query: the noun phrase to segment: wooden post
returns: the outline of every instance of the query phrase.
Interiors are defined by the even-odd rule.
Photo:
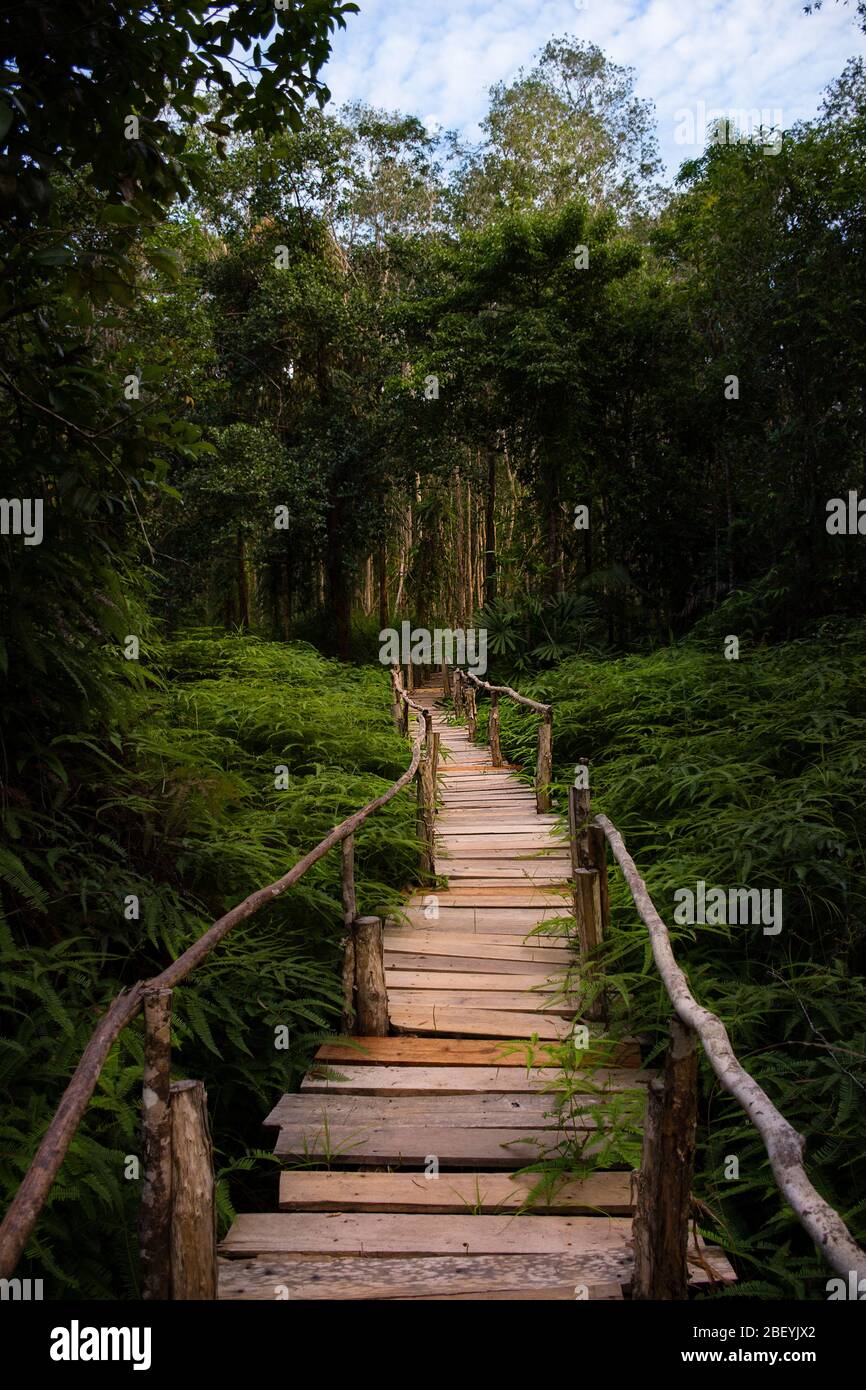
[[[592,863],[589,844],[588,826],[591,806],[591,796],[588,780],[588,760],[582,757],[578,764],[586,770],[586,787],[571,785],[568,800],[570,837],[576,859],[575,867],[585,868],[594,867]]]
[[[433,767],[432,749],[429,745],[422,754],[417,773],[417,835],[422,844],[419,859],[419,870],[422,881],[429,882],[435,875],[435,785]]]
[[[410,695],[413,693],[414,687],[413,665],[410,659],[406,664],[406,678],[405,685],[406,693]]]
[[[358,1036],[387,1036],[389,1029],[388,1001],[385,982],[382,920],[375,916],[356,918],[353,924],[357,1029]]]
[[[550,783],[552,776],[552,711],[548,711],[542,716],[538,731],[538,744],[536,774],[536,803],[538,814],[549,812],[551,804],[550,791]]]
[[[670,1039],[665,1060],[664,1079],[649,1082],[641,1169],[638,1176],[636,1210],[633,1224],[635,1260],[632,1298],[646,1300],[682,1300],[687,1297],[688,1281],[687,1256],[691,1184],[694,1165],[698,1066],[694,1031],[675,1017],[670,1023]]]
[[[601,844],[601,860],[605,879],[594,861],[587,822],[590,808],[590,789],[572,786],[568,790],[569,840],[571,859],[574,914],[579,938],[583,980],[589,984],[597,967],[592,958],[604,936],[607,895],[607,876],[605,846]],[[600,993],[584,1009],[586,1017],[593,1022],[604,1017],[606,1006],[605,998]]]
[[[342,1023],[343,1031],[350,1034],[354,1023],[355,1012],[354,995],[355,965],[352,926],[357,914],[354,874],[354,834],[349,834],[341,843],[341,893],[344,925],[346,929],[344,940],[344,952],[342,978],[343,1000]]]
[[[437,790],[438,769],[440,752],[440,734],[437,732],[431,732],[429,746],[431,750],[432,772],[432,783],[434,822],[435,825],[435,801]]]
[[[476,727],[477,717],[476,696],[474,687],[467,684],[465,691],[465,700],[467,720],[467,730],[470,740],[474,741],[476,737]]]
[[[172,1176],[171,1259],[172,1300],[215,1300],[217,1293],[216,1214],[211,1135],[208,1121],[206,1093],[202,1082],[185,1080],[171,1086]]]
[[[610,923],[610,904],[606,838],[601,826],[591,825],[588,828],[588,844],[590,863],[597,873],[599,891],[600,929],[599,940],[608,934]]]
[[[399,678],[398,674],[399,668],[392,667],[390,672],[391,676],[392,694],[392,714],[395,726],[398,732],[402,732],[402,713],[403,703],[400,697],[399,690]]]
[[[461,717],[463,713],[463,678],[462,673],[459,669],[454,671],[452,682],[453,703],[455,716]]]
[[[502,767],[503,763],[500,742],[500,718],[499,697],[498,693],[492,692],[490,701],[488,728],[489,743],[493,767]]]
[[[443,659],[442,668],[442,678],[443,698],[448,698],[451,692],[449,673],[449,669],[447,664]]]
[[[142,1162],[143,1174],[139,1221],[141,1295],[144,1300],[168,1300],[171,1295],[171,1254],[170,1243],[172,1174],[170,1092],[171,1038],[170,1034],[172,991],[168,988],[147,991],[142,998],[145,1030],[142,1102]]]

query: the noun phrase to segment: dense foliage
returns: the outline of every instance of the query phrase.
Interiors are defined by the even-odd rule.
[[[407,765],[406,747],[391,725],[384,675],[329,663],[310,648],[201,632],[165,647],[158,687],[131,700],[123,736],[107,748],[85,739],[58,749],[58,761],[75,753],[75,776],[55,787],[52,804],[39,810],[18,803],[7,809],[8,846],[0,858],[5,912],[0,926],[3,996],[2,1091],[3,1194],[11,1197],[93,1026],[94,1018],[123,986],[155,973],[252,889],[275,880],[344,817],[385,790]],[[338,853],[316,864],[295,888],[235,930],[174,994],[174,1074],[205,1079],[220,1171],[220,1212],[225,1219],[254,1156],[268,1172],[261,1121],[279,1094],[294,1085],[320,1038],[340,1031],[342,936]],[[139,1154],[141,1035],[139,1024],[126,1029],[103,1074],[30,1249],[29,1271],[46,1277],[55,1297],[133,1295],[138,1284],[134,1226],[139,1184],[127,1171],[126,1156]],[[361,912],[396,905],[417,864],[414,796],[403,792],[367,822],[356,836],[357,891]],[[257,1201],[256,1184],[242,1188],[246,1204]],[[279,1026],[288,1027],[288,1047],[276,1046]],[[287,768],[286,786],[275,787],[276,769]]]
[[[808,1172],[861,1240],[866,1236],[866,1205],[862,1200],[866,1135],[866,885],[862,849],[866,832],[866,700],[863,625],[831,623],[799,640],[771,647],[744,645],[739,661],[726,661],[708,633],[644,656],[569,659],[524,689],[554,702],[557,780],[563,798],[578,758],[589,757],[593,806],[612,818],[642,872],[698,999],[724,1019],[738,1057],[807,1140]],[[702,1227],[739,1257],[745,1289],[784,1297],[825,1296],[826,1269],[781,1201],[760,1138],[737,1104],[722,1092],[705,1062],[697,1196],[705,1203]],[[621,874],[611,872],[613,930],[603,955],[615,1029],[649,1034],[661,1048],[671,1008],[649,952],[647,935]],[[782,931],[765,936],[760,925],[677,925],[674,894],[703,880],[709,887],[782,889]],[[536,721],[505,702],[502,718],[504,751],[532,767]],[[732,1154],[740,1162],[736,1179],[729,1172]]]

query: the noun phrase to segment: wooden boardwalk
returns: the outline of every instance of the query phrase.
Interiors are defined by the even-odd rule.
[[[558,1185],[551,1200],[521,1211],[537,1178],[515,1173],[562,1143],[551,1094],[560,1072],[544,1046],[570,1036],[579,1002],[567,987],[574,956],[564,936],[527,936],[542,921],[571,915],[570,856],[553,815],[537,815],[534,794],[508,768],[494,769],[487,749],[471,744],[465,729],[448,725],[438,709],[434,717],[445,760],[440,766],[436,865],[449,887],[412,896],[402,921],[389,924],[384,938],[391,1036],[357,1040],[361,1047],[323,1046],[297,1094],[284,1095],[264,1123],[276,1130],[275,1152],[284,1159],[277,1213],[239,1215],[221,1248],[219,1295],[226,1299],[620,1299],[631,1278],[632,1177],[627,1171],[602,1171]],[[591,1070],[587,1104],[602,1090],[640,1089],[647,1079],[637,1045],[624,1043]],[[718,1251],[691,1251],[695,1283],[734,1275]],[[425,689],[414,697],[429,708],[442,692]],[[536,1038],[532,1059],[514,1041]]]

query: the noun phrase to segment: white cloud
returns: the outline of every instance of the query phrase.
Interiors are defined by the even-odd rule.
[[[685,154],[674,142],[675,110],[699,104],[725,109],[781,109],[785,125],[816,113],[823,88],[840,72],[850,54],[864,51],[863,37],[853,21],[853,8],[830,3],[812,17],[802,14],[802,0],[586,0],[582,9],[569,0],[359,0],[361,10],[334,39],[332,56],[324,75],[337,103],[358,97],[376,106],[409,112],[473,136],[486,109],[486,90],[497,80],[513,78],[548,38],[568,32],[596,43],[617,62],[635,68],[638,94],[656,103],[661,150],[671,173]]]

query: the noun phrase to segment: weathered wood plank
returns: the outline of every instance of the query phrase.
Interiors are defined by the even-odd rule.
[[[518,934],[465,934],[443,930],[439,933],[407,932],[403,933],[389,933],[385,939],[386,953],[392,956],[411,954],[457,958],[472,955],[489,961],[497,959],[515,962],[533,962],[543,966],[573,963],[576,958],[574,953],[560,945],[562,938],[529,937],[526,944]]]
[[[349,1091],[324,1093],[292,1093],[282,1096],[263,1123],[270,1128],[306,1127],[313,1136],[327,1126],[332,1131],[339,1127],[363,1129],[429,1126],[433,1128],[488,1129],[550,1129],[558,1127],[554,1096],[540,1092],[475,1094],[471,1095],[357,1095]],[[596,1128],[592,1119],[578,1115],[573,1126],[578,1129]],[[599,1097],[587,1097],[587,1109],[598,1104]]]
[[[603,1219],[581,1216],[526,1217],[473,1215],[428,1216],[423,1214],[337,1213],[255,1213],[240,1215],[220,1248],[226,1255],[268,1255],[302,1253],[337,1253],[353,1255],[561,1254],[575,1258],[612,1251],[624,1251],[632,1229],[628,1218],[612,1217]]]
[[[374,1256],[303,1256],[220,1260],[219,1299],[272,1301],[276,1299],[306,1300],[449,1301],[574,1301],[578,1295],[592,1301],[617,1297],[630,1278],[628,1251],[612,1251],[580,1257],[550,1255],[494,1256],[439,1256],[384,1259]],[[732,1282],[734,1272],[720,1251],[707,1248],[701,1252],[702,1262],[714,1269],[720,1282]],[[692,1270],[692,1281],[697,1287],[709,1283],[709,1275],[696,1264]]]
[[[440,976],[440,986],[450,987],[449,976],[466,972],[478,975],[498,975],[500,987],[511,988],[515,977],[520,980],[516,987],[529,987],[529,983],[538,983],[563,972],[557,962],[551,959],[548,963],[531,959],[500,959],[483,955],[463,956],[418,952],[414,953],[395,950],[385,952],[386,981],[399,987],[400,979],[391,979],[391,973],[397,976],[415,972],[432,973]],[[406,982],[413,987],[418,987],[417,981],[411,980]],[[569,964],[567,956],[563,964]],[[465,985],[464,979],[459,984]]]
[[[322,1043],[315,1055],[315,1063],[330,1065],[346,1062],[357,1065],[470,1066],[527,1067],[527,1054],[523,1047],[511,1051],[507,1042],[474,1038],[392,1036],[383,1038],[360,1037],[349,1043]],[[586,1065],[614,1066],[620,1068],[638,1068],[642,1065],[638,1042],[629,1039],[617,1042],[599,1037],[591,1037],[591,1046],[582,1059]],[[559,1067],[561,1063],[555,1055],[547,1054],[542,1041],[533,1051],[531,1065],[535,1067]]]
[[[301,1084],[301,1092],[329,1093],[349,1091],[358,1095],[440,1095],[457,1096],[496,1091],[503,1093],[536,1092],[556,1087],[558,1076],[552,1069],[534,1067],[527,1069],[510,1066],[470,1066],[355,1065],[350,1063],[328,1068],[329,1076],[322,1074],[315,1063]],[[582,1073],[590,1086],[608,1091],[629,1089],[646,1083],[656,1075],[654,1071],[635,1068],[596,1068]],[[574,1078],[579,1085],[579,1075]]]
[[[386,969],[386,983],[390,991],[396,989],[449,991],[458,990],[474,991],[483,990],[536,990],[547,992],[562,989],[566,978],[563,973],[552,973],[542,968],[542,973],[512,974],[504,981],[501,973],[473,971],[444,971],[436,969],[400,970]]]
[[[369,1132],[356,1124],[329,1126],[327,1131],[306,1125],[285,1126],[277,1132],[274,1151],[277,1156],[305,1163],[317,1159],[326,1164],[353,1167],[372,1165],[405,1166],[424,1168],[433,1156],[441,1167],[462,1168],[477,1166],[486,1168],[515,1169],[535,1162],[556,1150],[566,1137],[562,1132],[542,1127],[460,1128],[455,1126],[401,1125]],[[599,1147],[591,1141],[584,1152],[591,1153]]]
[[[535,1035],[540,1039],[562,1039],[571,1035],[572,1027],[567,1021],[554,1015],[540,1013],[442,1006],[435,1007],[395,1003],[390,1005],[390,1019],[393,1027],[410,1032],[489,1038],[528,1039]]]
[[[287,1171],[280,1174],[279,1210],[318,1212],[323,1211],[408,1212],[431,1214],[494,1214],[525,1209],[536,1215],[560,1215],[590,1212],[624,1216],[633,1211],[632,1175],[626,1172],[598,1172],[585,1179],[560,1181],[552,1191],[538,1192],[539,1175],[518,1175],[493,1172],[451,1173],[432,1178],[423,1173],[359,1173]]]
[[[605,1252],[580,1258],[549,1256],[440,1256],[391,1259],[345,1256],[321,1257],[303,1256],[220,1260],[219,1298],[223,1300],[290,1300],[495,1301],[575,1300],[577,1285],[589,1300],[622,1297],[620,1280],[628,1277],[628,1258],[620,1252]]]
[[[567,1000],[551,999],[543,991],[491,989],[487,990],[431,989],[417,990],[392,987],[389,991],[389,1006],[392,1016],[394,1009],[414,1008],[432,1011],[441,1008],[456,1009],[531,1012],[542,1012],[568,1018],[573,1016],[576,1004]]]

